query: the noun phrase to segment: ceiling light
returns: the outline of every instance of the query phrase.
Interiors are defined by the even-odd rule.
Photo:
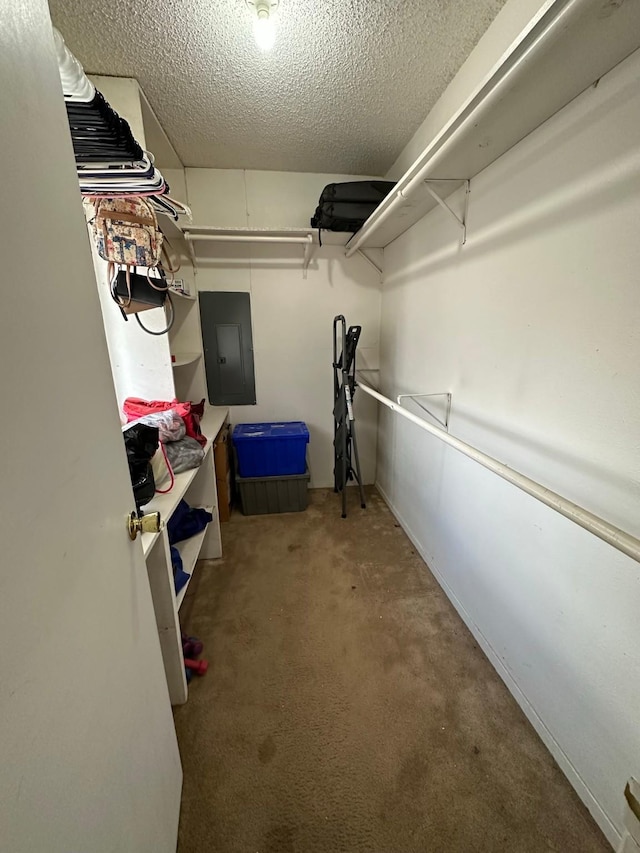
[[[276,32],[276,23],[274,17],[274,13],[278,5],[278,0],[247,0],[247,4],[251,9],[254,14],[253,28],[254,36],[256,43],[261,50],[266,51],[270,50],[273,46],[275,42]]]

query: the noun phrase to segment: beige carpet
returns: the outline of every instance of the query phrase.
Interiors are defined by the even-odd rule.
[[[330,491],[316,490],[306,513],[248,517],[236,515],[223,528],[224,560],[201,564],[181,614],[186,628],[203,639],[211,670],[191,685],[189,701],[174,714],[185,773],[179,853],[471,853],[518,853],[611,851],[601,834],[377,493],[369,492],[369,509],[361,511],[353,494],[348,520],[340,519],[339,499]]]

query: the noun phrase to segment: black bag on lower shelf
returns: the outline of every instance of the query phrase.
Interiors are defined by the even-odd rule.
[[[326,186],[321,194],[316,211],[310,222],[311,226],[315,228],[341,232],[354,232],[358,230],[386,196],[391,192],[396,183],[384,181],[359,181],[357,182],[333,183]]]
[[[155,493],[155,480],[150,460],[158,449],[159,443],[159,428],[138,423],[124,430],[123,434],[132,486],[137,510],[151,500]]]

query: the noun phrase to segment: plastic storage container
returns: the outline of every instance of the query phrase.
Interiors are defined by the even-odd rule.
[[[308,470],[303,474],[262,478],[258,477],[244,478],[236,475],[236,484],[240,497],[242,512],[246,515],[293,512],[304,511],[308,505],[308,485],[310,477]]]
[[[237,451],[238,473],[242,478],[293,475],[304,475],[306,470],[306,446],[309,441],[309,433],[305,422],[280,422],[274,423],[239,424],[233,430],[233,443]]]

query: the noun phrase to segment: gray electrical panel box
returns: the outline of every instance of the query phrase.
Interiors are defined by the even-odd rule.
[[[256,401],[251,320],[250,294],[239,292],[217,292],[201,291],[199,295],[200,312],[209,402],[213,405],[254,405]]]

